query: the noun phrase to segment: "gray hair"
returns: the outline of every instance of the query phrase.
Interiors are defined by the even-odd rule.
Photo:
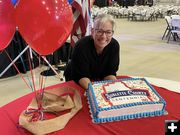
[[[95,16],[94,23],[94,28],[99,28],[100,25],[108,21],[110,21],[112,25],[113,30],[114,29],[115,23],[113,16],[108,14],[99,14],[96,18]]]

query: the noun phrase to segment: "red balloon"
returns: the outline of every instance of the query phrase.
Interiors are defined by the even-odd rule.
[[[16,8],[16,21],[20,32],[23,37],[26,41],[35,51],[41,55],[47,55],[52,53],[64,44],[70,34],[71,30],[73,26],[73,16],[71,8],[67,1],[68,0],[20,0]]]
[[[14,13],[14,8],[10,0],[0,0],[0,51],[1,51],[7,47],[12,39],[15,32],[16,26],[15,28]]]

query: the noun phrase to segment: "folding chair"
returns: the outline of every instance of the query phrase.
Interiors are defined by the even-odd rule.
[[[177,37],[178,39],[178,34],[180,34],[180,19],[172,19],[171,22],[172,29],[170,31],[169,37],[167,42],[168,44],[171,36],[172,35],[174,39],[175,42]]]
[[[166,22],[167,26],[162,37],[162,41],[166,35],[166,38],[170,33],[172,27],[171,24],[171,17],[170,16],[166,16],[164,17]]]

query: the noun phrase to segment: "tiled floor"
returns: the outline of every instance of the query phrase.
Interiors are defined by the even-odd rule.
[[[138,76],[145,77],[149,77],[165,79],[172,80],[180,82],[180,42],[176,42],[172,41],[167,45],[166,40],[161,40],[162,35],[166,27],[165,20],[161,19],[157,21],[136,22],[128,21],[124,18],[119,18],[121,19],[116,19],[116,26],[115,33],[114,37],[118,40],[121,46],[120,59],[120,65],[118,75]],[[32,92],[25,84],[22,79],[19,75],[15,76],[0,80],[0,106],[1,106],[13,100],[26,94]],[[60,83],[60,77],[55,76],[45,78],[45,85],[48,86],[53,84]],[[43,69],[36,68],[35,73],[36,83],[39,79],[39,74]],[[23,75],[26,79],[31,78],[27,74]],[[39,87],[38,82],[36,85],[37,89]],[[62,71],[60,74],[62,75]]]

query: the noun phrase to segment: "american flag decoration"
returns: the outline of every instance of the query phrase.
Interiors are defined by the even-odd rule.
[[[71,5],[72,7],[72,9],[74,17],[74,21],[73,24],[74,22],[73,28],[71,34],[71,46],[73,46],[76,42],[79,39],[88,34],[90,33],[86,33],[89,26],[90,12],[90,0],[74,0]]]

